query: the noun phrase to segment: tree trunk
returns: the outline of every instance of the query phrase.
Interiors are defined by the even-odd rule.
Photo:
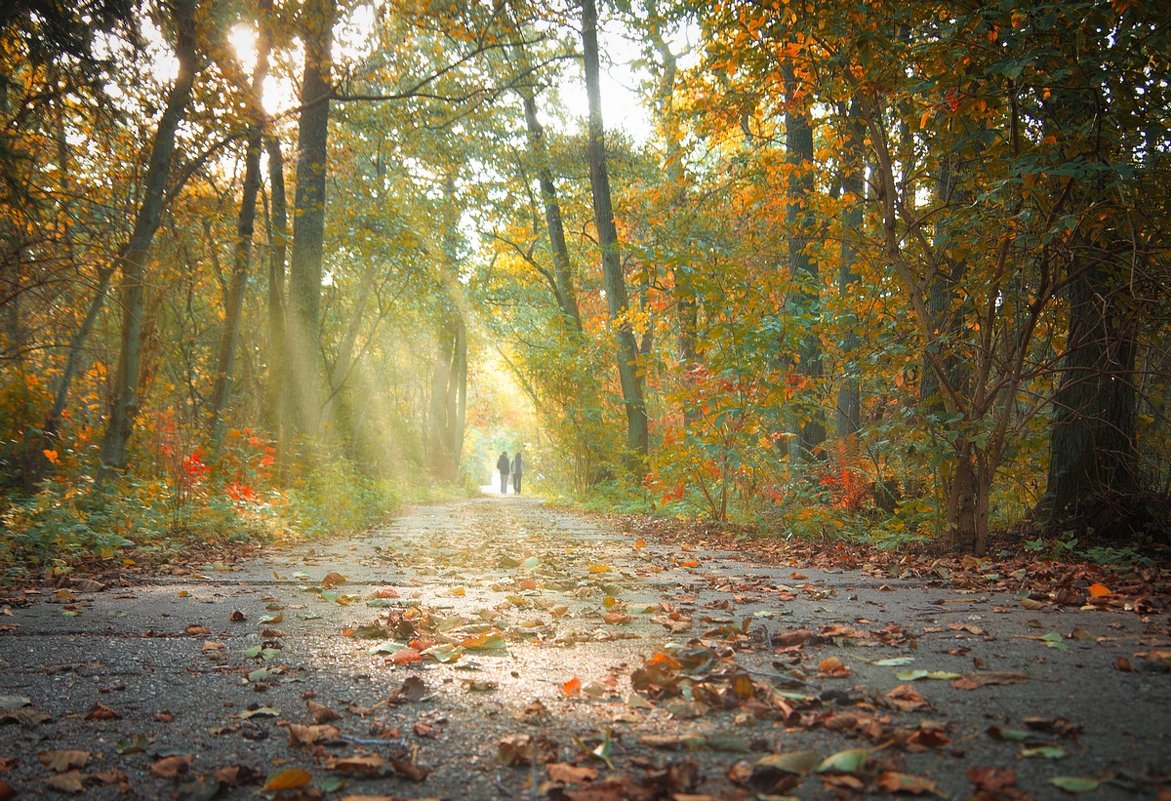
[[[126,460],[126,447],[139,406],[138,388],[142,349],[146,262],[154,236],[161,223],[164,206],[166,186],[174,151],[176,130],[190,100],[197,66],[195,24],[197,0],[175,0],[172,6],[177,29],[175,53],[178,63],[178,73],[169,93],[155,136],[149,161],[139,209],[130,241],[116,261],[122,275],[123,317],[121,344],[110,414],[101,448],[101,465],[98,472],[99,483],[108,479],[111,470],[124,468]]]
[[[860,110],[856,100],[851,103],[847,121],[848,136],[844,146],[845,171],[841,182],[848,206],[844,214],[841,248],[841,265],[838,278],[838,292],[843,299],[851,297],[851,287],[861,279],[854,269],[857,258],[857,243],[862,240],[864,219],[863,215],[865,186],[864,177],[864,129],[859,118]],[[857,318],[851,303],[846,303],[851,310],[845,322],[847,330],[842,339],[842,376],[837,395],[837,408],[835,432],[838,437],[846,437],[857,433],[861,427],[861,401],[859,383],[860,362],[857,358],[858,336],[856,332]]]
[[[808,110],[797,96],[799,88],[792,65],[787,63],[783,69],[787,99],[785,121],[786,161],[793,169],[787,190],[788,264],[794,289],[793,298],[789,305],[791,315],[806,318],[798,324],[802,332],[798,348],[798,373],[813,384],[815,394],[823,372],[821,348],[817,322],[820,316],[819,277],[818,265],[808,254],[811,233],[815,226],[810,210],[813,190],[813,148],[812,121]],[[808,458],[824,442],[826,431],[822,413],[815,410],[800,428],[799,439],[802,454]]]
[[[305,52],[304,72],[300,97],[302,106],[299,123],[292,247],[289,277],[288,343],[290,351],[285,378],[291,401],[293,431],[314,436],[319,428],[322,366],[319,344],[321,284],[323,272],[328,130],[329,117],[332,32],[336,11],[336,0],[314,0],[306,5],[304,38]]]
[[[433,368],[429,412],[428,437],[431,469],[435,476],[443,481],[454,482],[458,480],[462,448],[466,398],[466,338],[463,321],[456,312],[438,333],[435,364]]]
[[[1104,527],[1128,516],[1122,504],[1137,488],[1138,453],[1135,436],[1137,400],[1135,377],[1137,344],[1133,323],[1107,274],[1108,266],[1086,264],[1077,269],[1068,286],[1069,328],[1059,387],[1055,397],[1047,488],[1044,499],[1050,527],[1056,530],[1068,525]]]
[[[283,158],[279,140],[268,136],[265,141],[268,158],[269,186],[271,207],[268,219],[268,240],[269,246],[267,304],[269,382],[266,396],[266,416],[272,429],[277,432],[278,441],[283,443],[289,424],[290,414],[286,405],[289,395],[285,388],[285,366],[289,356],[286,339],[285,278],[288,238],[288,217]]]
[[[267,75],[271,38],[263,33],[267,26],[262,25],[257,60],[251,84],[253,115],[246,146],[244,179],[242,184],[241,203],[237,221],[237,232],[233,255],[233,266],[225,306],[225,321],[218,353],[217,366],[211,400],[212,452],[218,454],[224,435],[224,413],[230,404],[240,326],[255,225],[257,199],[261,182],[260,167],[260,154],[263,147],[262,128],[264,124],[262,100],[263,83]]]
[[[989,502],[992,479],[992,471],[985,456],[973,443],[961,439],[954,442],[955,456],[951,464],[951,472],[944,480],[946,507],[945,531],[948,545],[955,551],[983,555],[987,544]]]
[[[594,0],[582,0],[582,34],[586,84],[589,101],[589,134],[587,148],[595,222],[602,255],[604,281],[611,321],[615,326],[618,368],[627,422],[627,450],[634,456],[644,460],[649,451],[648,419],[644,396],[643,380],[638,369],[638,352],[632,327],[626,317],[628,301],[613,213],[611,194],[607,170],[603,120],[602,121],[597,34],[597,14]]]
[[[565,237],[560,205],[548,158],[544,130],[538,118],[535,98],[532,89],[523,89],[522,95],[529,146],[537,165],[538,180],[554,266],[554,285],[557,302],[562,312],[569,320],[574,331],[581,333],[582,326],[572,278],[571,264]]]

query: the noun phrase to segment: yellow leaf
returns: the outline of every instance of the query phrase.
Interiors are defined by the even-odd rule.
[[[600,564],[594,564],[589,567],[589,572],[593,574],[598,574],[608,572],[612,569],[608,565]]]

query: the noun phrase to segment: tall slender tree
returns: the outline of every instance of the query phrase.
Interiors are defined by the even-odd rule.
[[[582,0],[582,39],[589,112],[587,150],[595,223],[601,255],[607,301],[617,343],[617,363],[627,422],[627,449],[634,457],[645,458],[649,451],[649,428],[643,374],[638,362],[639,353],[632,326],[627,316],[628,300],[619,243],[616,229],[608,174],[600,82],[599,51],[597,33],[597,12],[594,0]]]
[[[198,0],[175,0],[171,7],[175,29],[175,54],[179,69],[170,90],[153,141],[139,207],[130,241],[116,260],[122,276],[122,327],[121,344],[108,421],[100,452],[101,464],[99,480],[108,479],[111,470],[123,468],[126,462],[126,446],[140,407],[139,378],[142,354],[147,261],[154,236],[162,222],[167,184],[175,148],[176,132],[190,101],[199,64],[196,46],[196,24]]]

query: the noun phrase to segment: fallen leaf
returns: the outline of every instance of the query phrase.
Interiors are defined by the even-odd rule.
[[[230,621],[235,622],[242,622],[247,621],[247,614],[240,610],[234,610],[229,616]]]
[[[848,749],[831,755],[823,760],[816,768],[818,773],[834,772],[847,773],[854,773],[862,769],[868,761],[870,754],[870,749]]]
[[[287,768],[269,776],[262,787],[263,791],[278,791],[298,788],[307,785],[313,778],[307,770],[295,768]]]
[[[1093,582],[1089,588],[1089,593],[1091,597],[1098,598],[1108,596],[1114,594],[1107,586],[1097,582]]]
[[[1097,789],[1102,782],[1098,778],[1079,776],[1058,776],[1050,778],[1049,783],[1061,789],[1071,793],[1082,793],[1091,791]]]
[[[428,688],[424,681],[417,676],[409,676],[404,681],[402,685],[390,694],[388,701],[391,704],[410,703],[421,701],[428,693]]]
[[[331,589],[347,581],[347,577],[335,571],[331,571],[324,576],[320,582],[323,587],[327,589]]]
[[[185,629],[186,634],[194,636],[211,636],[212,633],[210,629],[205,626],[192,624],[187,626]]]
[[[555,742],[546,737],[526,734],[512,734],[501,737],[497,744],[497,763],[504,766],[541,764],[550,762],[556,758],[558,747]]]
[[[377,774],[382,772],[389,764],[386,759],[377,754],[361,754],[343,757],[327,758],[324,763],[327,769],[353,773]]]
[[[340,715],[330,708],[311,699],[307,699],[306,704],[308,712],[318,724],[325,724],[339,719]]]
[[[976,672],[956,679],[950,683],[953,688],[963,690],[972,690],[991,685],[1006,685],[1026,683],[1030,680],[1028,674],[1011,672]]]
[[[888,793],[907,793],[917,795],[925,793],[930,793],[942,796],[935,783],[927,779],[909,774],[893,771],[883,771],[879,776],[877,784],[882,791]]]
[[[918,692],[909,684],[901,684],[889,691],[885,697],[890,704],[903,711],[912,711],[930,708],[930,704],[924,696]]]
[[[54,750],[37,753],[38,759],[45,768],[60,773],[75,768],[85,767],[91,755],[90,751],[76,750]]]
[[[162,778],[171,779],[176,779],[184,775],[189,771],[193,756],[187,755],[174,755],[161,758],[152,763],[150,769],[151,773]]]
[[[59,791],[69,793],[78,793],[83,791],[83,780],[80,771],[76,770],[71,770],[51,776],[45,780],[45,783],[52,788]]]
[[[404,665],[422,661],[422,654],[416,649],[408,647],[404,647],[397,650],[385,659],[386,663]]]
[[[324,724],[305,725],[301,724],[289,724],[289,739],[291,745],[312,745],[323,740],[329,740],[337,738],[340,734],[340,730],[335,726]]]
[[[1067,754],[1066,750],[1060,746],[1045,745],[1031,748],[1023,748],[1019,753],[1019,758],[1031,758],[1060,759],[1064,758]]]
[[[112,709],[100,703],[95,703],[84,718],[87,721],[114,720],[121,719],[121,715]]]
[[[545,766],[550,781],[577,784],[591,782],[597,779],[599,773],[595,769],[585,766],[577,766],[565,763],[550,763]]]
[[[564,697],[569,698],[579,696],[581,692],[582,682],[580,678],[575,676],[570,679],[561,685],[561,692]]]

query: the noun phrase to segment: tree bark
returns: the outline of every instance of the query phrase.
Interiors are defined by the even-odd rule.
[[[541,197],[554,267],[554,289],[559,308],[569,321],[572,329],[579,333],[583,330],[573,282],[571,264],[563,226],[560,204],[548,159],[544,129],[538,118],[535,96],[532,89],[521,89],[529,147],[536,162]]]
[[[1069,317],[1067,347],[1061,363],[1061,379],[1055,398],[1050,444],[1050,460],[1045,497],[1049,526],[1056,530],[1068,525],[1102,527],[1130,515],[1121,505],[1138,488],[1136,430],[1137,395],[1135,385],[1137,341],[1133,323],[1108,275],[1109,266],[1092,263],[1077,266],[1068,286]],[[1105,254],[1093,253],[1090,260]]]
[[[864,219],[863,215],[865,184],[864,179],[864,130],[859,115],[859,105],[856,100],[851,103],[847,116],[847,137],[844,147],[845,166],[842,185],[848,206],[844,214],[840,253],[841,263],[838,279],[838,293],[844,300],[850,297],[851,287],[861,279],[855,271],[858,242],[862,241]],[[858,337],[856,332],[857,318],[852,310],[845,321],[848,328],[842,339],[843,365],[841,383],[838,390],[835,433],[839,437],[851,436],[861,429],[860,365],[857,359]]]
[[[807,318],[799,326],[802,332],[798,347],[798,373],[813,384],[815,393],[823,373],[821,346],[816,322],[820,317],[819,276],[818,264],[809,256],[810,233],[815,226],[809,208],[813,191],[813,147],[812,122],[809,111],[798,96],[799,87],[793,66],[787,62],[783,68],[787,100],[785,119],[786,160],[793,170],[789,182],[786,220],[788,228],[788,264],[794,291],[789,305],[791,314]],[[815,409],[801,427],[799,437],[801,452],[808,459],[824,441],[826,433],[823,415]]]
[[[266,415],[270,425],[277,433],[279,442],[283,442],[288,428],[290,415],[286,402],[290,398],[285,385],[285,366],[290,356],[286,339],[286,316],[285,277],[289,232],[283,156],[279,140],[274,137],[266,137],[265,142],[268,159],[269,189],[271,206],[268,221],[269,258],[268,262],[267,307],[269,381],[266,397]]]
[[[225,319],[218,353],[217,366],[211,399],[212,452],[218,454],[224,435],[224,414],[231,400],[232,384],[235,368],[237,345],[255,226],[257,198],[261,181],[260,172],[260,154],[263,146],[262,133],[263,120],[259,119],[262,88],[268,69],[268,37],[262,35],[251,90],[255,107],[246,145],[245,166],[233,259],[232,271],[225,306]]]
[[[602,257],[604,281],[611,321],[615,326],[617,345],[617,363],[627,421],[627,450],[641,461],[649,454],[648,416],[645,403],[643,381],[638,368],[638,351],[632,327],[626,316],[628,301],[613,213],[612,201],[607,169],[603,119],[602,120],[597,33],[597,13],[594,0],[582,0],[582,35],[589,114],[587,153],[596,226]]]
[[[328,164],[328,128],[330,103],[332,31],[337,9],[335,0],[314,0],[306,5],[304,38],[305,52],[304,71],[300,98],[302,107],[299,123],[292,247],[289,276],[288,341],[290,352],[285,378],[291,401],[293,431],[305,435],[316,435],[320,420],[322,360],[319,346],[321,282],[323,273],[326,184]]]
[[[195,21],[197,0],[175,0],[172,6],[177,30],[175,53],[178,63],[178,73],[169,93],[155,136],[149,161],[140,205],[130,241],[116,261],[122,275],[123,317],[121,344],[110,414],[100,452],[99,483],[109,479],[111,470],[125,467],[127,445],[139,406],[138,392],[142,352],[146,262],[154,236],[161,223],[164,207],[166,186],[174,151],[176,131],[190,101],[197,67]]]

